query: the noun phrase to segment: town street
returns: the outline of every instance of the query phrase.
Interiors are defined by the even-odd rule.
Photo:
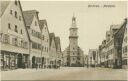
[[[79,67],[81,68],[75,67],[63,67],[59,69],[37,69],[39,70],[33,69],[21,69],[6,71],[1,71],[1,79],[4,80],[116,80],[114,79],[119,80],[127,80],[127,74],[128,70],[121,69],[117,69],[101,68],[93,68]]]

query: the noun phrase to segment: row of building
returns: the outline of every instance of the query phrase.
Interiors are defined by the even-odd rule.
[[[106,37],[105,37],[106,39],[102,41],[102,44],[100,45],[99,46],[97,49],[91,49],[90,48],[89,53],[86,57],[85,55],[85,64],[89,66],[96,67],[94,66],[99,66],[109,68],[128,68],[128,46],[127,41],[128,43],[127,36],[128,38],[127,29],[128,28],[127,21],[127,17],[122,24],[118,25],[112,25],[110,26],[110,30],[106,32]]]
[[[8,69],[25,68],[43,68],[47,67],[51,68],[53,67],[60,66],[61,64],[61,59],[62,55],[61,48],[60,37],[56,37],[54,33],[50,33],[48,29],[48,25],[46,20],[43,20],[39,19],[38,14],[40,13],[36,10],[31,10],[23,11],[22,8],[21,4],[19,0],[14,0],[16,1],[0,1],[1,6],[0,16],[0,57],[0,68],[4,70]]]

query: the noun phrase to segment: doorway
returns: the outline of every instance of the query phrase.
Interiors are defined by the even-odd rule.
[[[22,60],[22,54],[18,54],[17,66],[18,68],[22,68],[22,63],[23,65]]]

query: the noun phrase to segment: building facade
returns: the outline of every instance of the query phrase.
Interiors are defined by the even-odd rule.
[[[50,59],[50,66],[51,68],[55,68],[55,67],[57,63],[57,53],[55,39],[55,34],[54,33],[50,33],[50,55],[49,53]]]
[[[30,55],[30,64],[32,68],[39,67],[43,66],[42,65],[42,61],[41,48],[42,44],[41,46],[41,39],[42,35],[41,37],[41,31],[39,25],[39,21],[38,14],[39,12],[35,10],[30,10],[26,11],[23,11],[23,14],[25,19],[26,27],[28,31],[30,39],[30,45],[29,43],[30,49],[29,47]]]
[[[64,58],[67,58],[63,60],[66,60],[66,63],[63,63],[67,65],[65,66],[74,67],[80,67],[84,65],[84,56],[83,52],[79,46],[78,45],[78,38],[77,31],[78,29],[76,25],[76,19],[73,15],[72,21],[72,25],[70,29],[69,28],[70,32],[69,40],[69,44],[68,48],[65,49],[63,53],[64,54]]]
[[[14,0],[16,1],[0,1],[0,11],[1,9],[0,16],[0,25],[1,23],[0,30],[0,68],[3,70],[21,68],[29,68],[27,67],[36,68],[46,68],[50,66],[51,65],[53,66],[58,64],[60,66],[62,62],[62,54],[61,49],[60,38],[59,37],[55,37],[54,33],[50,34],[49,33],[47,22],[46,20],[39,20],[38,14],[40,13],[36,10],[32,10],[22,11],[22,8],[19,0]]]
[[[10,69],[21,68],[25,68],[29,66],[29,55],[30,57],[29,48],[29,40],[28,33],[26,29],[23,15],[21,5],[19,1],[15,0],[16,1],[0,1],[1,2],[1,6],[0,9],[1,7],[0,18],[0,25],[1,23],[0,30],[0,47],[1,45],[0,51],[1,67],[1,69]]]
[[[84,58],[84,67],[89,67],[89,55],[85,55]]]
[[[106,32],[106,52],[107,50],[106,54],[107,52],[106,57],[106,62],[105,67],[107,67],[114,68],[115,66],[114,62],[115,63],[116,54],[115,41],[115,36],[114,38],[115,33],[119,30],[120,26],[121,25],[111,25],[110,28],[110,30]]]
[[[127,19],[124,19],[126,20],[122,23],[124,24],[116,25],[112,25],[110,26],[110,30],[106,32],[106,40],[102,42],[102,43],[99,47],[100,64],[100,65],[104,67],[115,68],[127,68]]]
[[[106,40],[103,40],[101,45],[99,47],[99,51],[100,61],[100,65],[101,67],[105,67],[106,57]]]
[[[123,67],[127,66],[127,56],[126,58],[127,52],[127,19],[124,19],[126,20],[122,23],[124,24],[121,24],[120,28],[116,33],[114,37],[115,37],[115,41],[116,55],[115,62],[116,68],[123,68],[121,67],[125,68]]]
[[[55,41],[57,54],[57,66],[61,66],[62,64],[62,55],[61,46],[60,37],[55,37]]]
[[[89,62],[89,66],[94,67],[98,66],[99,62],[99,58],[98,54],[99,56],[98,51],[97,49],[89,49],[89,55],[88,53],[89,58],[88,56],[89,60],[88,58]]]
[[[123,42],[122,47],[122,68],[128,68],[128,41],[127,37],[128,39],[127,29],[128,27],[127,22],[128,22],[126,18],[125,23],[126,23],[125,27],[126,25],[124,32]]]
[[[69,54],[69,50],[70,52],[69,47],[68,47],[63,51],[62,60],[62,65],[66,67],[67,66],[69,66],[69,58],[68,60]]]
[[[50,45],[49,41],[50,43],[49,31],[48,27],[47,22],[46,20],[39,20],[40,29],[41,31],[41,37],[42,35],[41,39],[42,37],[41,42],[42,47],[41,54],[43,66],[44,68],[49,66],[50,62],[49,63],[50,58],[49,55],[50,49]]]

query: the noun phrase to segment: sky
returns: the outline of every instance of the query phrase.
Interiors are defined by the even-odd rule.
[[[39,11],[39,19],[46,19],[48,24],[48,27],[50,32],[54,32],[56,36],[59,36],[61,40],[61,44],[62,52],[69,44],[69,29],[71,26],[71,25],[73,14],[73,12],[76,18],[78,30],[78,34],[79,38],[78,39],[78,43],[81,48],[84,52],[84,54],[88,54],[89,49],[98,49],[98,47],[105,38],[106,31],[108,31],[110,27],[110,25],[115,24],[119,24],[123,23],[124,19],[124,17],[125,19],[127,14],[126,11],[126,2],[114,1],[97,1],[93,2],[85,1],[21,1],[21,3],[23,10],[35,10]],[[105,5],[109,5],[109,7],[102,7]]]

